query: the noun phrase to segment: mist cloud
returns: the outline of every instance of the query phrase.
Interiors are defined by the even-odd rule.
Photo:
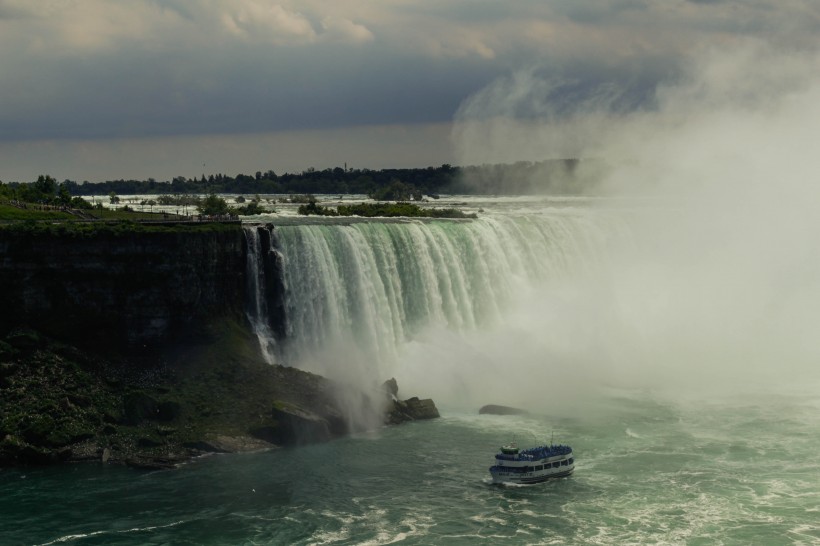
[[[588,258],[601,266],[590,271],[578,264],[565,278],[523,288],[525,295],[515,303],[497,331],[453,339],[450,334],[432,334],[427,342],[414,344],[401,367],[410,385],[453,385],[430,394],[473,408],[486,403],[504,403],[557,414],[591,408],[609,388],[618,392],[646,390],[659,396],[708,398],[736,393],[780,392],[801,389],[809,392],[820,384],[818,327],[820,323],[820,227],[815,205],[820,201],[814,138],[820,128],[820,54],[778,48],[769,43],[753,40],[735,43],[734,47],[704,51],[688,62],[677,81],[659,86],[651,108],[612,114],[610,96],[589,98],[590,105],[565,118],[550,110],[548,101],[535,107],[544,124],[524,123],[504,114],[517,110],[506,103],[548,97],[555,87],[534,77],[508,78],[472,98],[461,111],[481,106],[508,123],[488,117],[478,131],[485,139],[468,138],[464,145],[475,145],[491,158],[519,152],[522,141],[543,152],[557,144],[554,134],[593,135],[580,142],[609,166],[603,182],[605,199],[593,200],[590,215],[624,220],[626,229],[616,230],[601,220],[602,242]],[[601,114],[590,124],[589,111]]]

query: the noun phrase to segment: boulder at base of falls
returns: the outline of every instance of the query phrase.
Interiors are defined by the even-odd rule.
[[[484,406],[479,409],[479,414],[504,415],[526,415],[530,413],[525,410],[517,408],[507,406],[490,404]]]
[[[388,398],[387,409],[385,415],[385,424],[398,424],[409,421],[438,418],[440,415],[434,403],[431,399],[421,399],[414,397],[402,401],[397,398],[398,388],[395,378],[392,378],[383,384],[383,388]]]
[[[382,388],[390,394],[392,398],[396,398],[398,393],[398,387],[397,382],[395,378],[391,378],[383,383]]]

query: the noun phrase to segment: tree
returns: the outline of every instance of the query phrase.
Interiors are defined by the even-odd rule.
[[[70,205],[72,198],[67,183],[63,183],[59,185],[57,197],[58,202],[62,205],[66,206]]]
[[[258,201],[255,200],[242,207],[238,207],[236,212],[241,215],[256,215],[265,213],[266,211],[264,207],[262,207]]]
[[[110,203],[113,204],[118,204],[120,201],[119,195],[118,197],[115,192],[111,191],[109,194]]]
[[[228,214],[230,210],[225,199],[222,198],[214,194],[210,194],[205,198],[201,200],[197,205],[198,212],[203,215],[218,216]]]
[[[420,200],[422,194],[412,185],[406,184],[397,179],[392,179],[389,186],[381,187],[369,193],[369,197],[375,200],[382,201],[408,201],[411,197]]]
[[[41,199],[48,200],[54,197],[57,189],[57,184],[55,179],[49,175],[40,175],[37,180],[33,185],[35,191],[42,196]]]
[[[70,202],[70,206],[75,209],[90,210],[93,208],[93,205],[81,197],[75,195]]]

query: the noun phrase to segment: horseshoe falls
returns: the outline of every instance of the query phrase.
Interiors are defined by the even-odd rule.
[[[246,310],[272,362],[301,367],[365,385],[397,377],[400,397],[433,397],[442,418],[371,430],[327,443],[258,453],[201,458],[170,472],[140,473],[132,469],[92,464],[67,467],[0,469],[0,544],[91,546],[101,544],[417,545],[820,544],[820,452],[816,325],[820,299],[810,230],[779,231],[781,224],[741,221],[728,206],[706,224],[700,202],[695,215],[666,202],[486,201],[479,219],[471,221],[348,222],[271,217],[275,229],[247,225],[249,297]],[[577,466],[573,476],[530,486],[491,486],[488,469],[499,446],[514,440],[523,447],[551,440],[572,445]],[[478,415],[482,404],[513,405],[530,411],[524,416]]]
[[[250,299],[258,302],[250,315],[264,348],[276,347],[272,360],[334,376],[349,374],[359,379],[384,380],[394,374],[412,345],[438,332],[458,336],[490,331],[504,321],[505,314],[531,289],[577,275],[591,275],[606,254],[608,241],[628,233],[624,220],[578,208],[565,208],[538,214],[495,214],[473,220],[320,222],[276,225],[270,243],[281,262],[282,317],[259,317],[265,313],[265,295]],[[250,289],[263,292],[271,280],[260,267],[258,232],[248,226],[249,242],[258,251],[249,254],[249,267],[261,272]],[[270,324],[281,323],[282,335],[273,341]]]
[[[254,243],[263,257],[250,256],[249,264],[267,262],[257,282],[260,336],[273,361],[367,386],[395,376],[406,395],[432,396],[438,403],[466,409],[497,402],[541,411],[594,410],[608,389],[645,389],[675,398],[806,385],[807,378],[815,379],[814,363],[820,352],[811,330],[820,304],[820,281],[807,273],[820,268],[805,260],[810,251],[796,227],[785,223],[787,245],[779,244],[775,225],[761,223],[741,209],[703,216],[704,205],[664,199],[485,199],[467,204],[483,211],[476,220],[432,220],[374,221],[280,217],[271,232],[254,226],[266,241]],[[789,272],[809,267],[792,282],[777,282]],[[779,258],[761,263],[761,253]]]

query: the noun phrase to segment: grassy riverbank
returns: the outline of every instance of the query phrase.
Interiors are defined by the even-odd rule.
[[[65,207],[7,200],[0,200],[0,225],[11,223],[29,221],[168,221],[180,221],[189,220],[190,217],[169,213],[140,211],[126,207],[115,209],[100,207],[89,209],[76,209]]]

